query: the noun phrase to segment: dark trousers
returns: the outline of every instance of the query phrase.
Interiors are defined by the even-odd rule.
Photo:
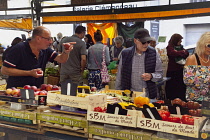
[[[181,100],[186,101],[186,86],[183,81],[183,68],[182,70],[176,71],[167,71],[166,77],[170,77],[172,78],[168,81],[167,81],[165,86],[166,98],[172,100],[176,98],[180,98]]]

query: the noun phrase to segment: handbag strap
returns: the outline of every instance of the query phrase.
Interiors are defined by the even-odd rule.
[[[104,45],[103,50],[102,54],[103,53],[102,55],[103,57],[103,62],[105,62],[105,51],[106,45]]]
[[[98,61],[97,61],[92,47],[91,49],[92,53],[94,58],[94,60],[99,69],[100,69],[100,66],[98,65]]]
[[[195,55],[197,62],[198,65],[201,65],[199,58],[196,52]]]

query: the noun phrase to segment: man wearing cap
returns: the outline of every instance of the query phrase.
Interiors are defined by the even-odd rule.
[[[116,82],[116,89],[122,90],[126,90],[127,89],[133,91],[137,91],[142,92],[144,87],[146,90],[146,96],[150,98],[150,99],[154,99],[158,96],[157,87],[155,83],[156,82],[162,79],[163,76],[162,65],[159,54],[158,54],[154,48],[149,46],[150,42],[152,39],[149,34],[148,30],[143,28],[140,28],[135,32],[134,37],[134,46],[124,49],[121,56],[120,61],[118,68],[118,70]]]

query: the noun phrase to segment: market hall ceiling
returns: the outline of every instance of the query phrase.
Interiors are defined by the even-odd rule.
[[[191,17],[205,16],[209,16],[210,14],[210,7],[209,9],[210,2],[197,2],[195,3],[178,4],[172,5],[165,5],[145,7],[136,7],[132,8],[114,9],[98,10],[80,11],[74,11],[52,12],[41,12],[40,15],[43,18],[42,23],[54,24],[55,23],[77,23],[81,22],[86,23],[93,22],[91,23],[100,22],[111,22],[134,21],[139,21],[152,20],[157,19],[155,20],[166,19],[173,19]],[[28,14],[24,14],[24,13],[21,15],[0,15],[0,19],[13,19],[22,17],[23,18],[27,17],[27,18],[31,16]],[[42,7],[43,9],[48,8],[65,8],[77,6],[83,6],[87,4],[82,5],[80,4],[74,3],[74,5],[72,5],[48,6]],[[114,2],[110,2],[110,0],[105,0],[109,2],[101,2],[104,4],[116,3],[116,2],[120,3],[121,2],[136,2],[140,0],[121,1],[123,0],[111,0]],[[11,10],[30,9],[30,7],[26,8],[18,8],[8,9],[6,10]],[[98,2],[94,5],[99,4]],[[97,1],[99,0],[95,0],[93,1]],[[94,4],[90,4],[88,5],[92,5]],[[77,0],[80,1],[82,0]],[[89,0],[92,1],[94,0]]]

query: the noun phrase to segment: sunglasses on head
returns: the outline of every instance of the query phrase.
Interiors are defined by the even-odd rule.
[[[210,48],[210,44],[206,44],[206,47]]]
[[[143,45],[147,43],[150,44],[150,41],[146,41],[148,42],[141,42]]]

